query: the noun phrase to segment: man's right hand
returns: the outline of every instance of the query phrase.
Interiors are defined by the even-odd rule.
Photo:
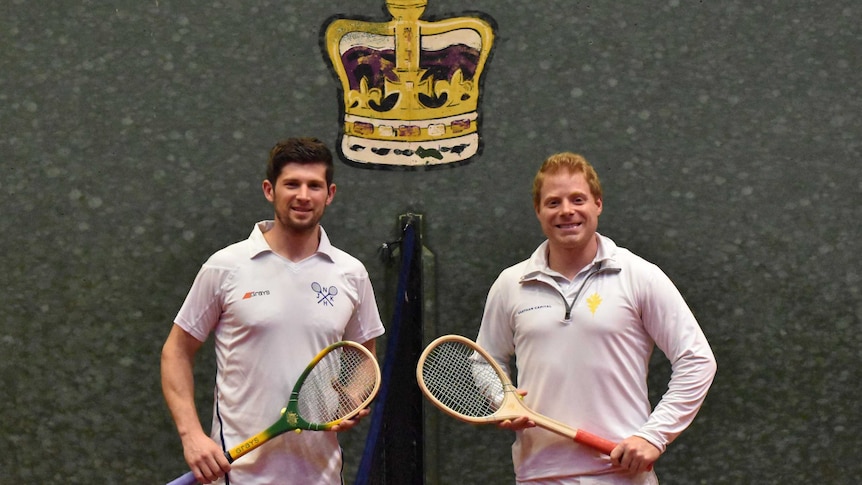
[[[231,466],[220,446],[204,433],[200,432],[188,437],[184,437],[182,441],[183,445],[185,459],[190,469],[194,474],[197,481],[202,484],[209,484],[221,477],[231,470]]]
[[[498,424],[499,428],[515,431],[519,431],[528,428],[536,427],[536,423],[526,417],[519,417],[513,420],[506,419]],[[515,392],[522,398],[527,395],[527,391],[516,388]]]

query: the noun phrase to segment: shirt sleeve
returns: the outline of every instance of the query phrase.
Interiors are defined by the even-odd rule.
[[[362,343],[384,334],[385,330],[379,312],[372,285],[367,272],[363,270],[356,278],[356,287],[357,297],[356,308],[352,317],[345,330],[344,339]]]
[[[228,276],[228,270],[205,264],[198,273],[187,296],[176,317],[174,322],[199,341],[204,342],[220,320],[223,305],[222,290],[224,281]]]
[[[635,434],[651,442],[662,450],[690,425],[700,408],[712,383],[716,370],[716,362],[712,351],[702,330],[679,291],[660,269],[654,266],[642,298],[642,317],[645,328],[670,362],[672,370],[668,388],[646,422]]]
[[[510,361],[514,351],[514,328],[509,308],[511,299],[509,295],[511,285],[507,283],[507,278],[504,272],[495,281],[488,293],[476,342],[494,358],[511,379]]]

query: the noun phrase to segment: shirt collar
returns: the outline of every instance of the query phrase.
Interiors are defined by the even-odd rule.
[[[521,282],[532,280],[539,279],[541,275],[548,277],[560,276],[559,273],[551,269],[548,265],[548,242],[546,239],[534,252],[527,261],[524,272],[521,277]],[[617,248],[616,244],[612,240],[597,233],[596,234],[598,242],[597,253],[590,266],[598,265],[604,268],[619,268],[614,258]]]
[[[256,223],[249,237],[250,244],[249,258],[251,259],[265,252],[273,252],[264,237],[264,233],[269,230],[274,226],[274,221],[270,220],[267,220]],[[332,253],[334,248],[331,243],[323,227],[319,225],[320,233],[320,239],[316,254],[320,254],[325,256],[332,261],[333,258]]]

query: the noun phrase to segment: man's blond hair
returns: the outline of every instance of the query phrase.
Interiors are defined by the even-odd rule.
[[[538,208],[541,201],[541,190],[546,177],[564,171],[572,173],[583,173],[592,195],[596,199],[601,199],[603,194],[601,184],[597,173],[592,165],[582,156],[578,154],[569,152],[563,152],[549,156],[542,164],[533,181],[532,192],[534,207]]]

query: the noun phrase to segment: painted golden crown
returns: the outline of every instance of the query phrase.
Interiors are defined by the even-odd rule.
[[[477,16],[452,17],[435,21],[420,20],[428,0],[385,0],[392,19],[386,23],[333,17],[324,27],[324,47],[340,84],[342,97],[342,124],[339,150],[344,159],[359,165],[416,167],[464,162],[478,153],[480,146],[478,116],[481,77],[492,49],[495,31],[490,19]]]

